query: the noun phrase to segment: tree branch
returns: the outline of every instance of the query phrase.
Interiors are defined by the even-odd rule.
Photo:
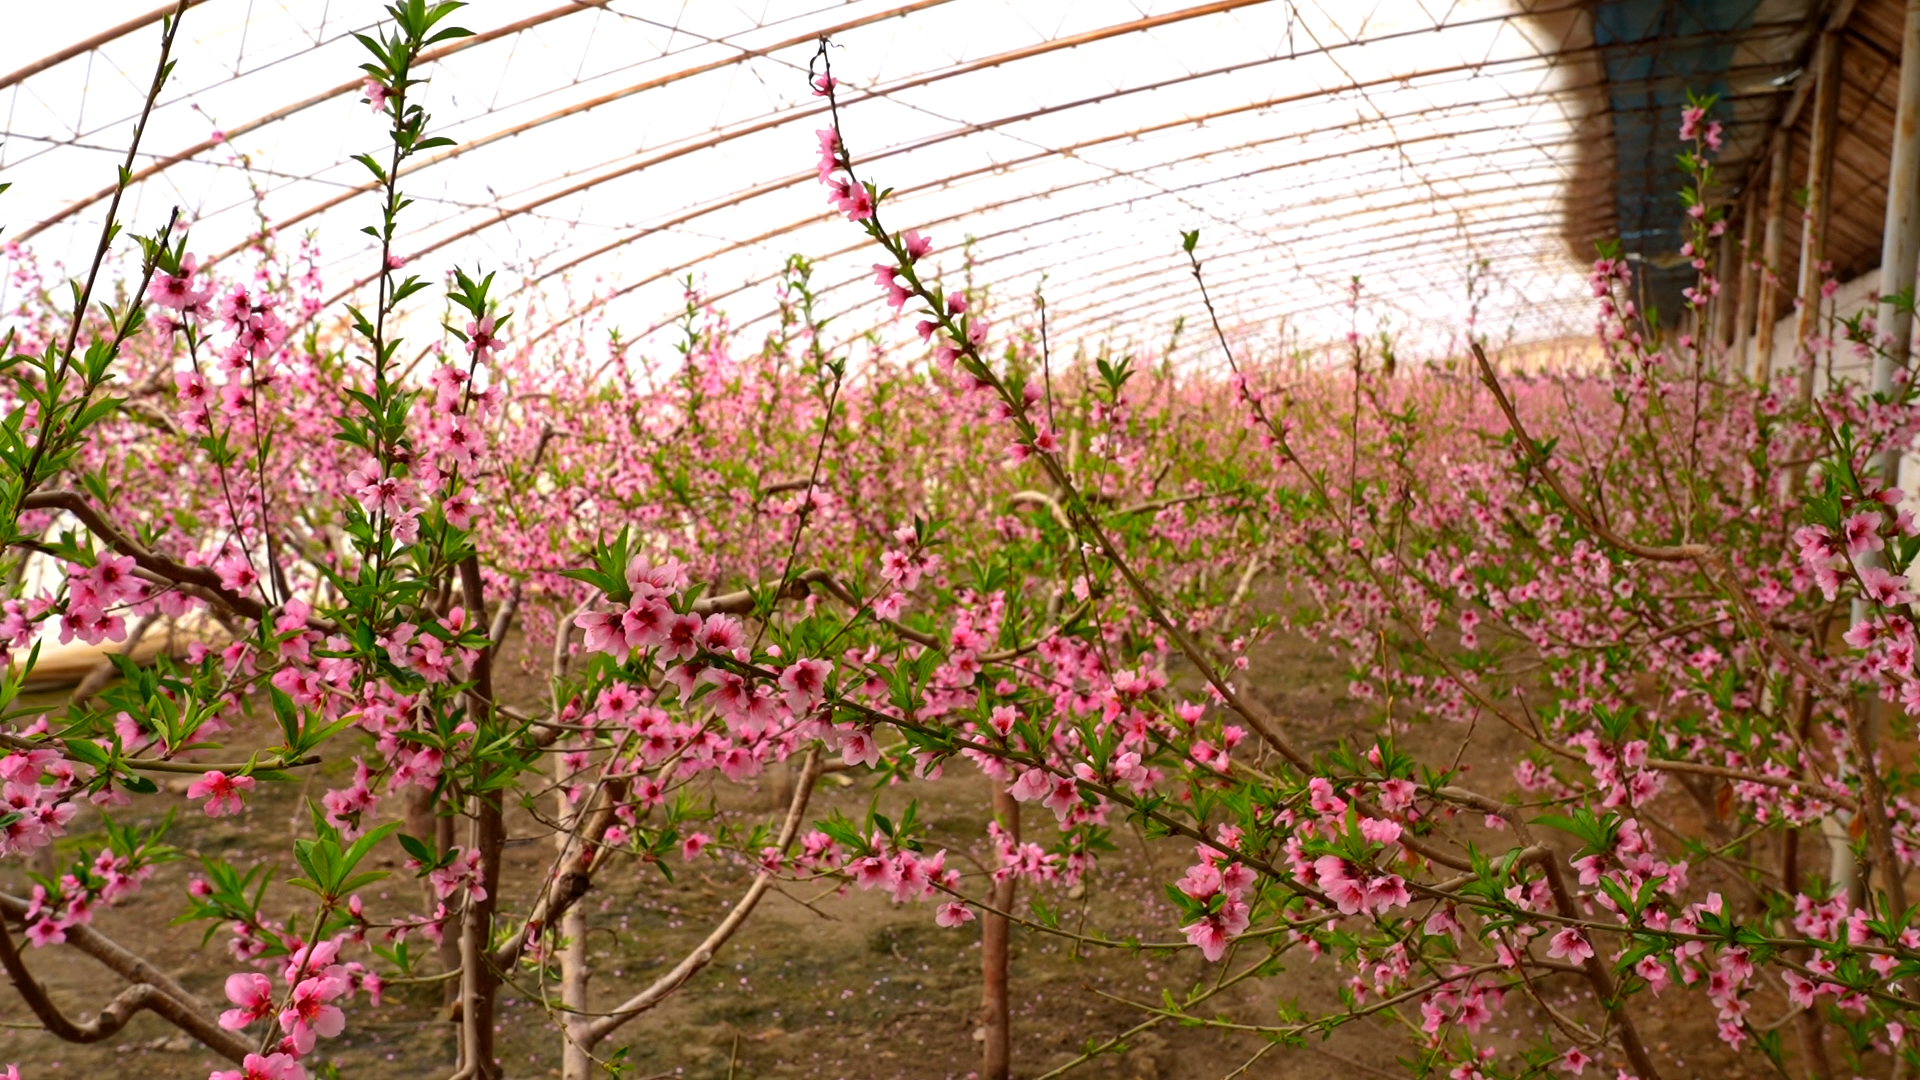
[[[63,1015],[28,969],[4,923],[0,921],[0,961],[27,1004],[48,1031],[66,1042],[94,1043],[115,1035],[140,1010],[152,1011],[232,1062],[239,1063],[254,1049],[248,1041],[220,1027],[215,1017],[198,999],[167,974],[84,923],[66,928],[67,942],[134,984],[117,995],[92,1022],[75,1023]],[[16,920],[23,920],[30,904],[22,898],[0,893],[0,912]]]
[[[709,935],[671,970],[609,1013],[571,1032],[570,1036],[590,1049],[624,1024],[661,1003],[712,961],[719,950],[741,927],[773,883],[773,875],[764,870],[757,874],[747,891]],[[819,774],[819,750],[816,745],[808,753],[777,841],[777,847],[784,854],[792,845]]]

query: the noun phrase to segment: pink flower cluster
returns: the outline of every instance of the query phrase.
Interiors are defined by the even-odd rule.
[[[937,890],[951,892],[959,886],[959,872],[945,866],[945,850],[937,851],[931,857],[903,847],[888,854],[869,855],[854,859],[846,865],[845,872],[861,890],[884,889],[895,904],[931,897]],[[884,850],[882,837],[875,836],[871,841],[876,848]]]
[[[133,557],[101,552],[90,567],[73,564],[66,565],[67,601],[60,621],[60,640],[64,643],[77,638],[89,644],[98,644],[104,640],[125,641],[127,628],[122,613],[130,604],[145,610],[153,605],[139,603],[149,595],[148,585],[137,577]]]
[[[847,166],[843,147],[837,129],[827,128],[816,132],[819,142],[817,167],[818,179],[829,188],[829,202],[852,222],[866,222],[873,217],[874,209],[871,192],[849,174],[843,177],[833,175]]]
[[[1256,882],[1253,871],[1240,863],[1227,861],[1221,853],[1209,845],[1199,845],[1196,850],[1200,858],[1175,885],[1182,894],[1206,906],[1206,913],[1194,922],[1182,927],[1182,932],[1209,962],[1217,962],[1224,956],[1228,945],[1248,929],[1250,908],[1248,901]],[[1231,845],[1231,839],[1223,836],[1223,842]]]
[[[270,1054],[249,1056],[241,1071],[214,1072],[210,1080],[300,1079],[305,1074],[297,1060],[313,1052],[319,1038],[336,1038],[345,1029],[345,1014],[336,1002],[352,996],[356,989],[366,990],[372,1003],[378,1005],[383,987],[380,978],[357,963],[339,963],[340,939],[329,939],[310,946],[298,945],[285,959],[280,976],[288,989],[284,1000],[277,998],[272,979],[258,972],[238,972],[227,977],[225,995],[235,1007],[222,1013],[219,1026],[237,1032],[259,1021],[275,1019],[283,1035]]]

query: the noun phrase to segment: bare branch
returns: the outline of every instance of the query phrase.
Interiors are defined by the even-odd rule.
[[[627,1022],[659,1005],[710,963],[718,952],[743,924],[773,883],[773,875],[763,870],[757,875],[747,891],[709,935],[666,974],[607,1014],[579,1028],[569,1035],[591,1048]],[[796,835],[819,773],[819,747],[809,749],[776,844],[782,854],[789,849]]]
[[[229,1060],[239,1064],[254,1049],[248,1041],[220,1027],[212,1012],[174,979],[88,925],[78,924],[66,928],[67,944],[91,956],[132,983],[104,1008],[95,1020],[75,1024],[60,1011],[28,969],[4,923],[0,921],[0,966],[4,966],[22,997],[48,1031],[67,1042],[93,1043],[114,1036],[138,1011],[151,1010]],[[0,913],[23,922],[30,905],[22,898],[0,893]]]

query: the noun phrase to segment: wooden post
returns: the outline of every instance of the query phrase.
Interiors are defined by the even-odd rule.
[[[1777,131],[1772,144],[1766,207],[1766,217],[1761,262],[1758,311],[1752,374],[1755,382],[1763,386],[1771,382],[1771,359],[1782,284],[1779,274],[1783,253],[1785,224],[1784,218],[1790,174],[1791,130]]]
[[[1756,226],[1762,207],[1758,187],[1751,187],[1741,212],[1741,234],[1738,246],[1739,273],[1736,279],[1738,292],[1733,344],[1734,370],[1750,373],[1753,361],[1749,355],[1752,347],[1754,311],[1757,299],[1758,277],[1756,266],[1758,255],[1754,247],[1757,239]]]
[[[1907,0],[1881,263],[1879,331],[1888,338],[1884,355],[1875,358],[1873,390],[1883,393],[1892,390],[1894,372],[1906,366],[1911,344],[1912,316],[1899,310],[1885,298],[1913,291],[1916,278],[1916,262],[1920,260],[1920,0]],[[1897,478],[1897,456],[1883,472],[1890,482]]]
[[[1872,391],[1876,394],[1892,394],[1895,372],[1905,369],[1911,346],[1912,318],[1885,298],[1913,292],[1920,249],[1920,160],[1920,0],[1908,0],[1906,5],[1886,212],[1884,220],[1878,327],[1885,340],[1873,363]],[[1902,865],[1894,851],[1890,831],[1882,811],[1885,806],[1884,780],[1873,766],[1874,713],[1856,708],[1855,717],[1849,717],[1848,734],[1864,780],[1861,814],[1865,820],[1871,863],[1868,874],[1877,869],[1888,909],[1905,913],[1908,904]],[[1873,468],[1882,484],[1898,487],[1903,453],[1896,445],[1874,455]],[[1852,622],[1857,625],[1875,614],[1861,598],[1852,604]],[[1868,552],[1865,557],[1877,564],[1880,553]]]
[[[1738,279],[1729,276],[1736,259],[1731,221],[1723,221],[1721,233],[1710,271],[1720,287],[1712,300],[1711,345],[1717,367],[1724,369],[1727,365],[1728,351],[1732,343],[1735,296],[1732,286]]]
[[[1815,55],[1815,80],[1808,156],[1807,207],[1802,221],[1800,259],[1797,294],[1801,303],[1795,321],[1795,360],[1806,364],[1800,373],[1799,400],[1803,405],[1811,402],[1816,370],[1811,357],[1802,357],[1818,329],[1821,310],[1825,241],[1831,215],[1831,178],[1838,105],[1842,43],[1840,33],[1830,28],[1820,34]]]

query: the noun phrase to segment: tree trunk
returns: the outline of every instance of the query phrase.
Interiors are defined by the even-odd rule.
[[[497,1080],[502,1075],[495,1054],[495,1014],[499,981],[490,963],[493,920],[499,887],[499,865],[504,846],[504,830],[501,810],[493,794],[473,795],[470,845],[481,854],[481,886],[485,891],[484,899],[467,901],[464,908],[459,945],[461,960],[461,1007],[463,1074],[478,1080]]]
[[[583,902],[575,901],[561,915],[557,956],[561,975],[560,998],[566,1012],[562,1014],[563,1039],[562,1080],[591,1080],[594,1066],[592,1057],[576,1029],[588,1010],[588,958],[586,947],[587,920]],[[554,764],[557,784],[558,819],[562,826],[555,836],[557,865],[564,865],[575,853],[573,844],[588,842],[580,833],[586,813],[568,797],[564,755],[555,755]]]
[[[981,1023],[985,1033],[981,1080],[1009,1080],[1011,1050],[1009,992],[1011,923],[1004,917],[989,911],[982,915],[982,994]],[[1003,786],[996,783],[993,798],[994,815],[1016,843],[1020,837],[1020,805]],[[990,891],[991,906],[1000,911],[1011,912],[1016,892],[1016,879],[1010,876],[1006,880],[994,883]]]
[[[438,814],[438,803],[431,788],[408,786],[402,796],[404,831],[439,851],[446,851],[453,843],[453,818]],[[457,935],[446,934],[436,948],[442,973],[458,970],[461,962]],[[431,914],[439,902],[431,882],[421,879],[421,888],[425,910]],[[458,981],[448,980],[442,983],[442,1006],[451,1006],[458,998]]]

